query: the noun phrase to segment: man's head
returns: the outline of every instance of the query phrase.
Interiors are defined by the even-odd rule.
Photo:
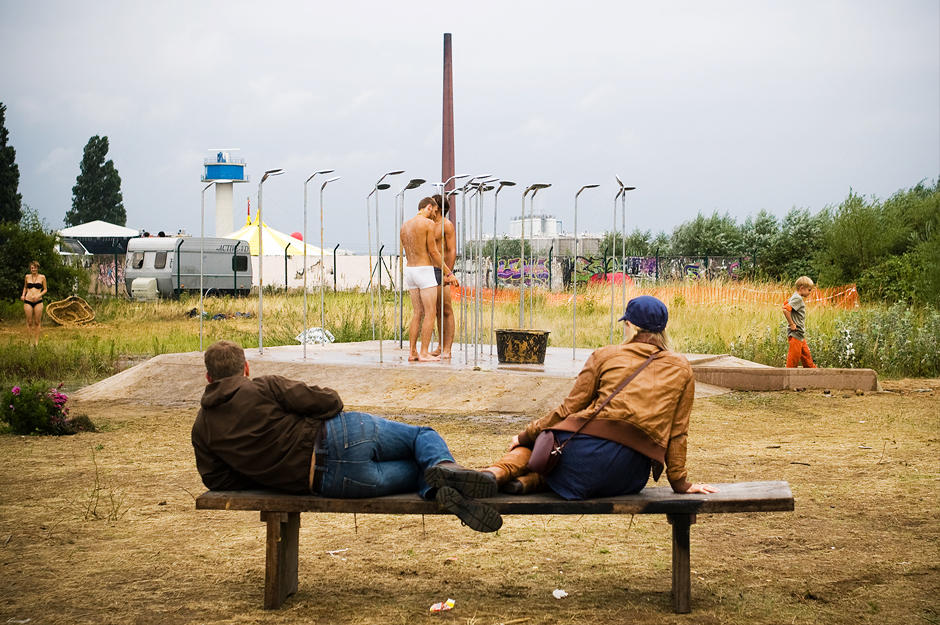
[[[450,207],[449,203],[449,199],[443,199],[440,194],[435,194],[433,198],[438,207],[443,207],[443,215],[448,215]]]
[[[205,350],[204,360],[207,372],[206,376],[209,383],[228,377],[240,375],[248,376],[248,368],[243,349],[235,343],[222,340],[211,345]]]
[[[812,291],[815,285],[812,279],[807,276],[800,276],[796,281],[796,289],[801,297],[805,297],[809,295]]]
[[[431,197],[425,197],[419,201],[418,206],[418,212],[425,211],[429,217],[434,211],[436,207],[435,200]]]

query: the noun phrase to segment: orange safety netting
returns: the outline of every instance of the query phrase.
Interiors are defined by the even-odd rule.
[[[688,304],[719,304],[742,303],[777,304],[783,305],[794,291],[794,287],[777,284],[757,284],[738,282],[689,282],[663,285],[638,286],[628,283],[626,287],[627,299],[640,295],[652,295],[669,304],[678,298]],[[858,293],[855,284],[815,289],[806,299],[807,303],[815,306],[841,308],[853,308],[858,306]],[[606,284],[578,289],[578,301],[592,300],[600,304],[609,301],[610,287]],[[570,291],[550,291],[537,287],[533,292],[553,305],[570,304],[572,296]],[[496,289],[495,300],[500,303],[514,303],[519,301],[519,289]],[[473,299],[475,289],[468,287],[452,288],[452,300],[459,301],[463,296]],[[493,300],[493,289],[481,289],[477,290],[484,303]],[[616,301],[619,306],[622,285],[615,285]]]

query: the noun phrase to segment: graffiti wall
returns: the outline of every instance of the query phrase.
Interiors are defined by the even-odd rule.
[[[534,286],[545,288],[550,288],[551,273],[547,259],[539,258],[535,259],[527,259],[525,270],[525,281],[526,287]],[[522,263],[520,258],[512,258],[508,259],[497,259],[497,276],[501,287],[519,287],[522,280]]]
[[[743,267],[750,259],[739,257],[673,257],[669,256],[631,257],[624,258],[622,267],[615,266],[621,259],[598,257],[579,257],[575,259],[567,258],[562,259],[563,282],[566,289],[570,285],[575,263],[577,264],[577,278],[579,284],[590,284],[602,282],[642,282],[662,280],[670,281],[687,280],[739,280],[744,277]]]
[[[90,275],[89,294],[94,295],[127,295],[124,277],[124,255],[118,255],[116,263],[114,255],[103,254],[86,257],[86,270]]]

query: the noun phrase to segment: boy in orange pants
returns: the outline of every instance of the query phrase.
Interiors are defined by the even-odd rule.
[[[811,356],[809,348],[805,339],[805,298],[811,293],[814,287],[812,279],[806,276],[802,276],[796,280],[796,291],[783,307],[783,313],[788,323],[788,351],[786,361],[786,368],[796,368],[801,362],[805,368],[816,368]]]

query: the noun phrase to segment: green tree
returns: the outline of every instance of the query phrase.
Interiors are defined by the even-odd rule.
[[[21,203],[22,197],[18,192],[19,172],[15,159],[15,149],[8,144],[9,133],[5,126],[5,118],[6,106],[0,102],[0,223],[7,222],[18,222],[22,215]]]
[[[807,209],[801,209],[793,207],[780,223],[780,232],[761,264],[764,274],[778,280],[791,281],[805,274],[817,281],[818,277],[816,258],[821,247],[824,235],[831,226],[831,213],[827,208],[814,215]]]
[[[874,264],[860,272],[854,279],[857,283],[860,296],[864,299],[930,305],[940,308],[940,179],[932,185],[919,184],[909,189],[899,191],[880,205],[879,215],[881,226],[882,249]]]
[[[874,199],[869,201],[850,190],[849,196],[832,212],[832,221],[823,238],[819,256],[820,280],[831,283],[842,283],[855,281],[862,273],[878,264],[888,256],[901,231],[900,224],[886,221],[881,203]]]
[[[87,288],[88,280],[87,274],[83,270],[66,265],[55,249],[56,235],[47,228],[38,215],[27,206],[20,221],[0,223],[0,298],[18,300],[22,292],[24,277],[29,271],[28,263],[32,260],[37,260],[40,264],[40,272],[46,276],[50,295],[54,300],[66,296],[78,289]]]
[[[624,239],[619,232],[606,232],[599,246],[599,256],[610,257],[613,251],[619,257],[624,249],[626,256],[651,256],[656,254],[655,240],[649,230],[643,231],[635,228],[626,238],[624,247]],[[658,236],[664,236],[661,232]]]
[[[772,248],[780,234],[780,226],[776,217],[762,208],[756,216],[747,218],[742,227],[742,246],[745,253],[759,258]]]
[[[497,258],[520,258],[520,242],[518,238],[500,237],[496,241]],[[491,239],[484,242],[483,249],[483,256],[492,258],[494,241],[495,240]],[[524,241],[524,247],[526,254],[526,258],[531,257],[531,250],[529,240]]]
[[[774,248],[780,236],[780,225],[776,217],[762,208],[756,216],[747,218],[741,228],[743,255],[750,257],[752,265],[751,275],[755,277],[770,278],[776,277],[775,266],[771,261]]]
[[[727,214],[719,215],[716,210],[710,217],[706,217],[699,213],[696,218],[691,221],[685,222],[674,229],[671,241],[671,253],[680,256],[737,256],[743,253],[742,245],[743,239],[741,230],[734,219]]]
[[[922,182],[910,189],[899,191],[883,203],[883,217],[888,223],[897,225],[895,239],[891,243],[891,252],[896,253],[904,253],[931,239],[940,229],[940,177],[933,185],[926,185]]]
[[[91,136],[85,147],[78,177],[73,188],[72,208],[66,213],[65,222],[68,227],[95,220],[101,220],[123,226],[126,222],[126,213],[123,203],[120,177],[111,159],[105,160],[109,148],[108,137]]]

